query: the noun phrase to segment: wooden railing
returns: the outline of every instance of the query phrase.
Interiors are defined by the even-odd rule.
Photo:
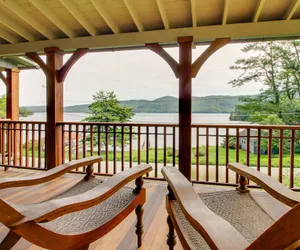
[[[263,126],[243,124],[237,125],[192,124],[192,164],[191,169],[193,182],[232,185],[236,185],[238,176],[225,167],[229,162],[239,162],[255,168],[277,179],[291,188],[300,188],[300,126]],[[154,170],[146,176],[149,178],[162,179],[161,168],[168,165],[178,167],[178,124],[108,123],[96,123],[62,122],[57,124],[62,130],[62,141],[63,145],[62,156],[64,162],[92,155],[102,155],[104,159],[95,169],[95,174],[111,175],[141,163],[151,163]],[[0,121],[0,165],[7,167],[21,167],[46,169],[45,162],[45,122]],[[77,169],[77,172],[82,172],[86,169]]]
[[[15,121],[10,121],[4,120],[0,122],[0,165],[6,167],[29,168],[35,168],[44,169],[46,168],[45,163],[45,122],[37,122]]]

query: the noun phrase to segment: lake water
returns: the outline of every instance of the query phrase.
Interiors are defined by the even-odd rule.
[[[132,122],[151,123],[178,123],[178,113],[136,113],[131,120]],[[238,121],[230,121],[229,118],[230,114],[209,114],[211,113],[203,114],[195,114],[195,112],[192,116],[192,123],[211,124],[242,124]],[[69,122],[73,121],[76,122],[82,121],[88,115],[85,113],[64,113],[64,120]],[[25,118],[21,118],[21,120],[28,121],[46,121],[46,113],[34,113],[33,115]]]
[[[143,123],[178,123],[178,113],[136,113],[131,120],[132,122]],[[230,114],[201,114],[197,113],[192,115],[192,124],[240,124],[245,122],[234,121],[230,121],[229,118]],[[84,113],[64,113],[64,121],[71,122],[78,122],[83,120],[88,115]],[[46,113],[34,113],[33,115],[22,119],[28,121],[46,121]],[[206,128],[199,128],[199,142],[200,146],[206,145]],[[209,145],[216,145],[216,136],[215,138],[216,129],[211,128],[209,131]],[[167,128],[167,134],[169,134],[166,138],[167,142],[167,146],[172,146],[173,144],[172,128]],[[158,133],[161,135],[158,135],[158,147],[163,147],[163,128],[158,128]],[[155,132],[154,127],[150,127],[149,131],[151,135],[149,136],[149,140],[150,146],[154,146],[155,138],[153,134]],[[219,146],[223,141],[222,137],[225,135],[226,130],[220,127],[219,132]],[[142,133],[146,133],[145,127],[141,127],[141,143],[144,144],[146,140],[146,135]],[[197,135],[196,134],[196,129],[192,129],[192,146],[195,147]],[[178,128],[176,128],[175,135],[175,147],[178,148],[179,139],[178,137],[179,133]],[[133,141],[133,149],[137,148],[138,144],[136,138]],[[235,133],[235,129],[229,131],[230,134]]]

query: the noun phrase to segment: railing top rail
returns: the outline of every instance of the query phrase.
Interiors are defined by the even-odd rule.
[[[215,128],[241,128],[258,129],[281,129],[296,130],[300,130],[300,126],[298,125],[266,125],[248,124],[192,124],[192,127],[199,127],[208,128],[206,127]]]
[[[108,125],[117,126],[151,126],[156,127],[154,126],[165,127],[178,127],[178,124],[172,123],[141,123],[131,122],[127,123],[109,122],[58,122],[57,125],[103,125],[110,126]]]
[[[0,122],[0,124],[6,123],[7,124],[46,124],[46,121],[27,121],[17,120],[19,121],[15,120],[5,120],[1,119]]]
[[[246,124],[208,124],[202,123],[204,124],[192,123],[192,128],[229,128],[235,129],[238,128],[245,129],[249,128],[250,129],[277,129],[285,130],[283,129],[292,130],[300,130],[300,125],[268,125]],[[56,123],[59,125],[103,125],[110,126],[108,125],[115,126],[135,126],[156,127],[177,127],[180,125],[177,123],[145,123],[129,122],[125,123],[111,122],[81,122],[64,121]],[[6,123],[17,124],[46,124],[46,121],[16,121],[7,119],[0,119],[0,124]]]
[[[237,128],[264,129],[277,129],[300,130],[300,126],[298,125],[268,125],[246,124],[199,124],[195,123],[197,124],[192,124],[192,127],[195,128],[199,127],[200,128],[208,128],[206,127],[213,128]],[[59,122],[56,124],[61,125],[106,125],[106,126],[110,125],[115,126],[113,125],[120,126],[149,126],[156,127],[154,126],[169,127],[177,127],[180,125],[177,123],[143,123],[129,122],[125,123],[109,122]]]

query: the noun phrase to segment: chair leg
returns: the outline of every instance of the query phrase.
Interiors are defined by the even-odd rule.
[[[21,237],[17,234],[11,230],[9,232],[0,244],[0,250],[8,250],[12,248],[20,239]]]
[[[137,220],[136,229],[138,248],[142,246],[142,239],[143,229],[142,218],[144,211],[143,207],[142,205],[138,205],[135,211],[137,216]]]
[[[174,228],[174,226],[172,222],[171,218],[168,214],[167,221],[169,229],[169,232],[167,236],[168,237],[167,242],[168,247],[169,245],[169,250],[173,250],[175,245],[176,245],[176,238]]]

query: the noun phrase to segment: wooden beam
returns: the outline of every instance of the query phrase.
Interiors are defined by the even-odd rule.
[[[0,4],[1,3],[10,10],[17,15],[24,21],[30,25],[42,34],[47,38],[51,40],[52,39],[55,37],[54,33],[37,20],[28,12],[22,7],[14,1],[0,0]]]
[[[7,74],[7,78],[6,103],[6,118],[9,119],[16,121],[19,120],[19,74],[20,70],[15,68],[13,69],[8,69],[6,70]]]
[[[299,6],[300,4],[300,0],[293,0],[292,3],[287,10],[284,15],[283,19],[288,20],[290,20],[293,16],[295,12]]]
[[[27,30],[19,24],[11,19],[6,15],[1,12],[0,13],[0,22],[19,35],[23,37],[29,41],[32,41],[37,40],[37,37],[33,34]]]
[[[192,78],[191,71],[192,53],[192,49],[193,37],[178,37],[179,49],[179,169],[182,174],[189,180],[191,180],[191,139],[192,105]]]
[[[7,87],[8,83],[7,79],[1,71],[0,72],[0,78]]]
[[[254,13],[252,21],[254,22],[258,22],[258,20],[260,16],[262,10],[265,2],[265,0],[258,0],[255,11],[254,12]]]
[[[65,22],[60,19],[47,5],[44,1],[36,0],[28,0],[42,13],[55,25],[67,35],[67,36],[71,38],[76,36],[75,32],[67,26]]]
[[[154,52],[164,59],[169,65],[173,71],[177,79],[179,76],[179,65],[177,61],[161,47],[159,44],[155,43],[153,44],[146,44],[145,47]]]
[[[220,39],[216,39],[200,56],[196,59],[192,65],[192,77],[195,78],[203,65],[212,54],[213,54],[221,48],[230,43],[231,39],[229,38],[224,38]]]
[[[197,20],[196,5],[196,0],[191,0],[191,9],[192,23],[193,27],[197,27]]]
[[[72,15],[89,33],[90,35],[95,36],[97,32],[96,28],[95,28],[81,11],[77,8],[75,3],[71,0],[59,0],[61,3]]]
[[[14,44],[20,41],[16,36],[12,34],[1,28],[0,29],[0,37],[1,37],[12,44]]]
[[[134,6],[133,5],[132,0],[123,0],[133,20],[137,28],[140,32],[144,31],[144,27],[136,11]]]
[[[63,66],[58,72],[58,82],[64,82],[65,79],[70,70],[75,63],[83,56],[87,53],[88,53],[88,49],[86,48],[82,48],[84,49],[77,49],[73,54]]]
[[[165,29],[169,29],[170,28],[169,21],[167,16],[166,11],[163,4],[163,0],[156,0],[160,14],[164,25]]]
[[[227,24],[227,21],[229,9],[229,1],[231,0],[224,0],[224,7],[222,20],[222,24],[225,25]]]
[[[94,49],[102,49],[107,50],[117,48],[115,49],[138,47],[143,47],[147,43],[163,43],[167,45],[176,43],[178,35],[193,36],[194,38],[194,43],[207,43],[218,38],[231,37],[232,41],[243,42],[259,41],[266,40],[277,39],[281,40],[291,38],[296,39],[294,38],[300,37],[300,20],[261,22],[253,23],[231,24],[226,25],[206,26],[190,28],[183,28],[164,30],[138,32],[107,35],[100,35],[92,37],[83,37],[60,39],[19,43],[20,44],[4,44],[0,45],[0,56],[15,55],[23,55],[27,52],[43,52],[45,47],[55,46],[60,48],[61,50],[74,51],[79,48],[88,48],[92,51]]]
[[[104,20],[114,33],[116,34],[120,33],[120,28],[117,24],[112,18],[108,11],[107,10],[101,2],[97,0],[90,0],[93,5]]]

